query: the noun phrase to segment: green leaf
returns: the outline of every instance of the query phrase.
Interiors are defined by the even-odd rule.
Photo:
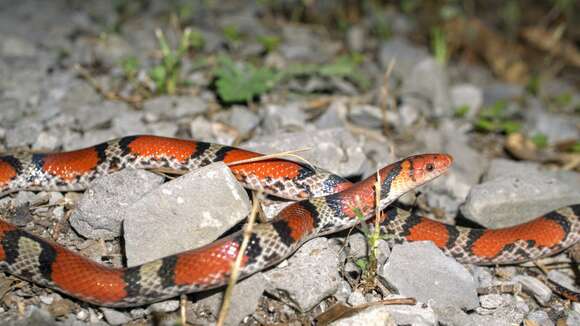
[[[360,258],[355,261],[355,265],[361,269],[363,271],[365,271],[367,268],[368,267],[368,263],[366,259],[364,258]]]
[[[541,133],[536,133],[531,139],[531,140],[537,147],[541,149],[547,147],[548,145],[548,138],[545,134]]]
[[[454,116],[459,118],[463,118],[469,112],[470,108],[468,105],[463,105],[458,107],[457,107],[454,112]]]
[[[442,65],[446,65],[449,56],[446,37],[444,31],[440,28],[434,27],[431,31],[431,44],[433,52],[437,62]]]
[[[162,92],[165,88],[164,86],[166,81],[167,76],[167,72],[164,66],[163,65],[159,65],[152,68],[149,72],[149,77],[155,82],[157,89],[158,92]]]
[[[121,66],[124,73],[127,79],[133,79],[136,74],[137,74],[139,70],[140,64],[137,58],[133,56],[130,56],[125,58],[121,60]]]
[[[519,122],[512,120],[502,121],[499,127],[500,131],[510,134],[517,132],[522,129],[521,128],[521,124]]]
[[[492,132],[496,131],[496,124],[492,121],[488,119],[484,118],[479,118],[475,123],[475,128],[481,130],[481,131]]]
[[[281,74],[267,68],[257,68],[250,64],[236,64],[229,58],[224,56],[219,58],[219,66],[216,72],[217,79],[216,83],[218,94],[223,101],[228,103],[246,101],[251,101],[253,97],[263,94],[273,88],[280,79]]]
[[[266,52],[272,52],[276,50],[279,46],[281,42],[281,40],[278,36],[272,35],[264,35],[258,37],[258,42],[265,48]]]

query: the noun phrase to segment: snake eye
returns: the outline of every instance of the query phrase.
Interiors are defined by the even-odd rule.
[[[425,168],[427,168],[425,169],[429,172],[432,172],[434,169],[435,168],[433,164],[431,163],[427,163]]]

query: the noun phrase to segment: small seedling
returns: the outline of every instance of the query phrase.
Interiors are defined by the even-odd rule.
[[[475,124],[476,129],[480,131],[492,133],[503,133],[510,134],[519,131],[521,128],[521,124],[515,120],[506,112],[507,106],[507,101],[498,101],[490,107],[484,108],[479,114]]]
[[[258,41],[265,49],[268,53],[275,51],[279,46],[281,42],[281,40],[278,36],[270,35],[264,35],[258,37]]]
[[[433,52],[437,62],[442,65],[446,65],[448,60],[449,52],[448,54],[447,40],[444,31],[440,28],[435,27],[431,31],[431,44]]]
[[[535,144],[537,148],[541,149],[546,148],[549,144],[548,138],[545,134],[541,133],[536,133],[531,139],[531,141]]]
[[[181,70],[182,60],[191,46],[191,36],[192,32],[190,28],[186,28],[183,33],[177,49],[171,49],[162,31],[160,30],[156,30],[156,36],[158,40],[160,50],[162,55],[161,62],[150,70],[148,75],[155,83],[157,93],[164,93],[172,95],[176,93],[177,89],[181,82]]]
[[[232,59],[226,56],[220,56],[218,66],[215,72],[215,76],[217,77],[216,84],[218,95],[223,101],[228,103],[239,102],[249,102],[255,97],[261,95],[274,87],[281,78],[281,74],[271,69],[263,67],[258,68],[251,64],[247,63],[241,63],[237,64],[232,61]]]

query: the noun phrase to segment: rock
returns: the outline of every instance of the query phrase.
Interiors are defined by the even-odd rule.
[[[457,307],[447,306],[449,307],[433,307],[439,318],[439,322],[444,325],[478,326],[483,325],[505,326],[509,326],[513,325],[509,321],[498,318],[491,316],[483,316],[475,314],[467,314]]]
[[[569,326],[580,325],[580,313],[579,313],[575,311],[570,311],[568,316],[566,319],[566,326]]]
[[[163,177],[159,175],[143,170],[138,170],[127,169],[96,179],[82,197],[70,219],[70,224],[77,232],[87,238],[94,239],[112,239],[121,235],[121,223],[125,218],[127,208],[148,192],[159,186],[163,181]]]
[[[133,51],[129,43],[123,38],[119,34],[113,33],[107,33],[105,37],[99,37],[97,42],[94,43],[94,53],[96,61],[101,62],[110,67],[114,66],[119,65],[122,60],[127,57],[133,55]]]
[[[8,148],[22,147],[27,146],[34,144],[37,140],[42,131],[42,127],[39,123],[32,121],[21,121],[7,131],[5,138],[5,143]]]
[[[32,149],[35,151],[47,151],[54,150],[60,146],[61,142],[57,134],[43,131],[38,135],[36,142],[32,143]]]
[[[8,34],[0,33],[2,39],[2,43],[0,43],[0,52],[2,56],[11,57],[16,57],[20,58],[25,57],[36,57],[37,53],[36,45],[23,38],[18,37]]]
[[[427,49],[412,45],[406,38],[398,37],[394,37],[385,42],[380,46],[379,55],[379,61],[384,68],[387,68],[392,60],[394,60],[395,64],[393,68],[394,73],[402,78],[405,78],[410,75],[414,67],[421,61],[430,57]]]
[[[377,129],[382,128],[385,123],[382,110],[378,107],[370,105],[353,105],[349,112],[348,116],[350,120],[359,126]],[[398,118],[396,113],[392,111],[387,111],[386,116],[387,122],[391,125],[396,125],[398,121]]]
[[[524,321],[524,325],[545,326],[553,326],[555,325],[551,320],[547,313],[541,310],[537,310],[532,312],[527,315]]]
[[[247,134],[256,128],[260,122],[260,118],[253,112],[249,108],[242,106],[235,106],[231,108],[231,114],[228,121],[229,125],[234,126],[238,130],[241,135]]]
[[[204,116],[200,116],[193,120],[190,124],[190,128],[193,139],[200,141],[209,142],[214,142],[219,144],[228,145],[232,145],[238,135],[226,132],[221,126],[223,126],[220,123],[208,121]]]
[[[208,108],[207,103],[198,97],[186,96],[158,96],[160,97],[155,97],[143,103],[143,109],[146,113],[155,115],[159,118],[178,118],[197,115],[206,112]]]
[[[361,52],[364,50],[366,42],[366,36],[365,29],[361,26],[355,25],[348,29],[346,36],[346,41],[347,45],[351,51],[356,52]]]
[[[168,137],[175,137],[178,131],[178,127],[175,123],[165,122],[159,122],[157,123],[149,124],[147,125],[148,133],[159,136]]]
[[[266,291],[273,295],[291,301],[300,311],[308,311],[314,307],[325,298],[331,296],[336,292],[341,280],[338,270],[338,254],[340,247],[332,244],[327,238],[317,238],[307,242],[282,266],[280,265],[263,273],[267,282]]]
[[[520,85],[504,83],[494,83],[483,88],[483,106],[489,106],[493,105],[498,101],[503,100],[507,101],[516,100],[524,96],[525,89]]]
[[[461,210],[465,217],[489,228],[498,228],[521,224],[550,211],[568,205],[580,203],[580,176],[572,172],[567,173],[543,171],[538,164],[513,162],[505,159],[496,159],[491,162],[488,173],[485,175],[482,183],[472,188],[466,201]]]
[[[279,105],[269,105],[264,108],[265,116],[263,123],[264,128],[266,133],[270,134],[273,133],[277,133],[285,131],[290,131],[303,130],[307,117],[306,113],[301,108],[301,103],[294,103],[292,104],[283,106]]]
[[[415,305],[386,305],[387,311],[391,314],[397,325],[437,325],[437,317],[434,313],[432,308],[427,306],[423,304],[417,304]]]
[[[400,295],[414,297],[423,302],[434,300],[437,304],[445,306],[455,306],[466,309],[473,309],[479,305],[476,289],[477,285],[472,276],[463,266],[445,255],[431,242],[422,241],[395,246],[389,259],[381,271],[381,275],[398,290]]]
[[[166,313],[176,311],[180,306],[180,301],[178,300],[165,300],[167,301],[157,302],[152,304],[146,309],[151,312],[162,313]]]
[[[261,273],[257,273],[237,283],[234,288],[230,306],[226,320],[224,325],[238,325],[246,316],[255,312],[266,286],[266,280]],[[217,291],[196,301],[193,305],[193,310],[200,314],[208,310],[214,317],[218,316],[222,303],[224,290]],[[204,296],[202,294],[198,296]]]
[[[55,319],[47,312],[33,305],[27,306],[26,312],[24,318],[17,320],[13,320],[3,321],[3,325],[10,326],[34,326],[39,325],[54,326],[58,325]]]
[[[396,324],[394,318],[390,315],[388,310],[386,306],[373,306],[359,312],[352,316],[340,319],[329,324],[329,325],[334,326],[366,325],[371,326],[395,326]]]
[[[554,143],[559,142],[580,139],[580,120],[577,116],[552,113],[547,110],[539,100],[535,99],[530,99],[526,111],[526,116],[525,128],[530,136],[541,134],[545,135],[550,143]]]
[[[142,120],[142,114],[135,112],[123,112],[112,119],[112,129],[115,134],[121,136],[127,136],[134,135],[143,134],[147,133],[147,128]]]
[[[427,97],[429,104],[424,113],[438,117],[450,115],[452,113],[451,102],[448,86],[448,81],[445,68],[432,58],[421,60],[413,69],[403,82],[403,94],[416,94]],[[409,95],[405,97],[414,97]]]
[[[298,154],[316,166],[344,176],[360,174],[366,159],[362,147],[362,140],[357,140],[348,132],[341,129],[327,129],[314,131],[295,133],[283,133],[271,136],[263,136],[252,139],[252,141],[244,144],[243,147],[260,153],[269,154],[285,151],[294,150],[302,148],[311,147],[311,150],[299,153]]]
[[[569,276],[559,271],[555,270],[550,270],[547,275],[549,280],[559,285],[572,291],[577,293],[580,292],[580,289],[576,284],[575,280]]]
[[[123,102],[104,101],[104,102],[96,104],[86,105],[76,108],[70,109],[77,122],[77,127],[84,131],[95,129],[105,126],[122,113],[131,112],[131,110],[127,104]]]
[[[343,280],[340,284],[334,296],[339,302],[347,302],[353,292],[353,291],[350,285],[347,281]]]
[[[488,295],[482,296],[482,307],[476,307],[475,312],[481,315],[490,315],[500,320],[507,321],[510,325],[521,324],[525,316],[530,310],[527,304],[522,300],[509,294],[492,294]]]
[[[475,118],[481,107],[483,103],[483,93],[481,89],[471,84],[461,84],[453,86],[450,90],[451,102],[454,110],[460,107],[465,106],[469,109],[465,116],[466,118],[471,119]]]
[[[108,323],[112,325],[121,325],[126,324],[132,320],[128,315],[120,311],[114,309],[106,308],[102,308],[100,309]]]
[[[530,276],[524,275],[518,275],[513,278],[513,281],[521,284],[524,291],[525,291],[533,295],[540,304],[545,305],[549,302],[552,297],[552,292],[550,288],[545,284],[536,278]]]
[[[218,162],[196,170],[173,180],[150,192],[137,201],[126,210],[126,218],[123,225],[124,229],[125,249],[128,266],[134,266],[142,263],[201,246],[213,241],[227,230],[244,218],[250,211],[249,199],[246,192],[237,181],[224,163]]]
[[[347,108],[346,104],[344,100],[336,99],[338,100],[334,100],[324,112],[315,122],[316,127],[323,129],[340,128],[344,126],[346,120]]]
[[[363,293],[355,290],[349,296],[346,302],[350,305],[353,306],[361,305],[367,303],[367,302]]]

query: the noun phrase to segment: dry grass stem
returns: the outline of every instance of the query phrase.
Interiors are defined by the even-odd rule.
[[[225,293],[222,305],[216,325],[221,326],[224,324],[231,301],[235,284],[237,282],[239,274],[240,266],[251,237],[253,227],[259,206],[259,202],[258,197],[260,197],[261,193],[256,194],[254,191],[252,209],[248,219],[248,221],[243,231],[243,239],[241,244],[235,261],[232,267],[231,273]]]

